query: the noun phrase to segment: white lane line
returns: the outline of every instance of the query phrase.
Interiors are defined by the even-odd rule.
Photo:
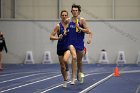
[[[63,85],[64,84],[59,84],[61,85],[58,85],[54,87],[48,89],[41,92],[39,93],[45,93],[59,87]],[[122,71],[120,72],[121,74],[126,73],[135,73],[140,71],[140,70],[137,70],[133,71]],[[91,74],[84,75],[86,76],[84,77],[96,74],[102,74],[109,73],[111,72],[98,73],[91,72],[93,73]],[[113,77],[113,73],[108,76],[106,77],[111,78],[112,75]],[[67,82],[70,83],[70,82],[71,81]],[[103,81],[103,80],[102,79],[102,81]],[[100,80],[100,82],[101,82],[101,81]],[[96,83],[97,85],[97,82]],[[83,91],[83,93],[84,93],[84,92]]]
[[[4,74],[4,72],[2,76],[1,74],[0,77],[2,77],[12,75],[21,74],[26,73],[30,73],[28,74],[32,73],[41,72],[39,71],[35,71],[31,72],[22,72],[16,73],[18,72],[14,73],[10,73]]]
[[[45,73],[37,73],[39,74],[34,74],[21,77],[8,80],[7,80],[0,82],[0,84],[3,83],[9,82],[12,81],[21,79],[33,76],[44,74]]]
[[[140,86],[139,84],[138,88],[137,88],[135,93],[140,93]]]
[[[108,76],[99,81],[88,87],[80,92],[78,93],[86,93],[100,84],[109,79],[113,76],[114,73],[113,73]],[[140,70],[134,70],[132,71],[120,71],[120,74],[131,73],[139,73],[140,71]]]
[[[133,70],[131,71],[120,71],[121,74],[130,73],[139,73],[140,71],[140,70]]]
[[[90,86],[78,93],[86,93],[100,84],[107,80],[113,76],[113,74],[111,74],[106,77],[97,82]]]
[[[2,93],[12,90],[23,87],[33,84],[47,80],[61,76],[61,74],[48,78],[44,79],[33,82],[25,84],[15,87],[11,88],[1,91],[0,92],[1,93]]]
[[[61,85],[58,85],[54,87],[48,89],[41,92],[39,93],[45,93],[54,89],[59,87],[63,85],[64,84],[59,84]],[[99,74],[103,74],[108,73],[110,72],[106,72],[104,73],[98,73],[86,74],[85,77],[92,75]],[[67,82],[70,83],[72,81]]]
[[[6,74],[2,73],[5,75],[0,75],[0,77],[2,77],[11,75],[22,74],[24,73],[27,74],[25,73],[29,74],[33,73],[31,74],[36,73],[46,73],[42,71],[32,71],[30,72],[25,72],[13,73]],[[51,73],[55,73],[60,74],[58,72],[53,72]]]
[[[54,89],[59,87],[63,85],[64,84],[59,84],[61,85],[58,85],[54,87],[48,89],[41,92],[39,93],[45,93]],[[70,82],[71,81],[67,82],[70,83]]]

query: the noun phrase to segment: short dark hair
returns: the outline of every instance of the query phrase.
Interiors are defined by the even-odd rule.
[[[71,9],[74,8],[78,8],[78,11],[81,12],[81,6],[79,5],[73,4],[71,8]]]
[[[68,11],[66,10],[62,10],[60,14],[61,16],[63,12],[66,12],[68,16]]]

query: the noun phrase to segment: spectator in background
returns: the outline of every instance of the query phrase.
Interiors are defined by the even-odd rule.
[[[2,63],[2,51],[5,49],[6,54],[8,52],[6,44],[5,39],[2,32],[0,32],[0,70],[3,70]]]

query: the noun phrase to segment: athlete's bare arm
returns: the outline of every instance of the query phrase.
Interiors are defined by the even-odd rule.
[[[92,40],[92,33],[93,32],[89,31],[89,37],[87,43],[88,44],[90,44]]]
[[[60,28],[58,23],[52,32],[50,36],[50,40],[58,40],[62,38],[63,37],[62,33],[60,36],[59,34],[59,37],[55,35],[59,32],[59,28]]]
[[[84,18],[80,17],[80,25],[84,26],[82,27],[84,28],[79,27],[79,25],[77,23],[76,26],[77,28],[83,32],[87,34],[89,34],[89,30],[87,26],[86,21]]]

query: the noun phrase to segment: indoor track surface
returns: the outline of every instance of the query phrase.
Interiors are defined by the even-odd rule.
[[[59,64],[4,64],[4,68],[3,71],[0,71],[0,93],[140,93],[140,66],[135,64],[127,64],[119,66],[118,65],[120,76],[115,77],[114,75],[114,71],[117,65],[111,64],[106,65],[102,64],[85,64],[83,65],[83,69],[85,74],[84,83],[82,84],[78,82],[77,80],[75,85],[70,85],[70,81],[69,80],[67,88],[62,88],[63,81],[62,74],[61,76]],[[71,71],[71,65],[69,65],[70,73]]]

